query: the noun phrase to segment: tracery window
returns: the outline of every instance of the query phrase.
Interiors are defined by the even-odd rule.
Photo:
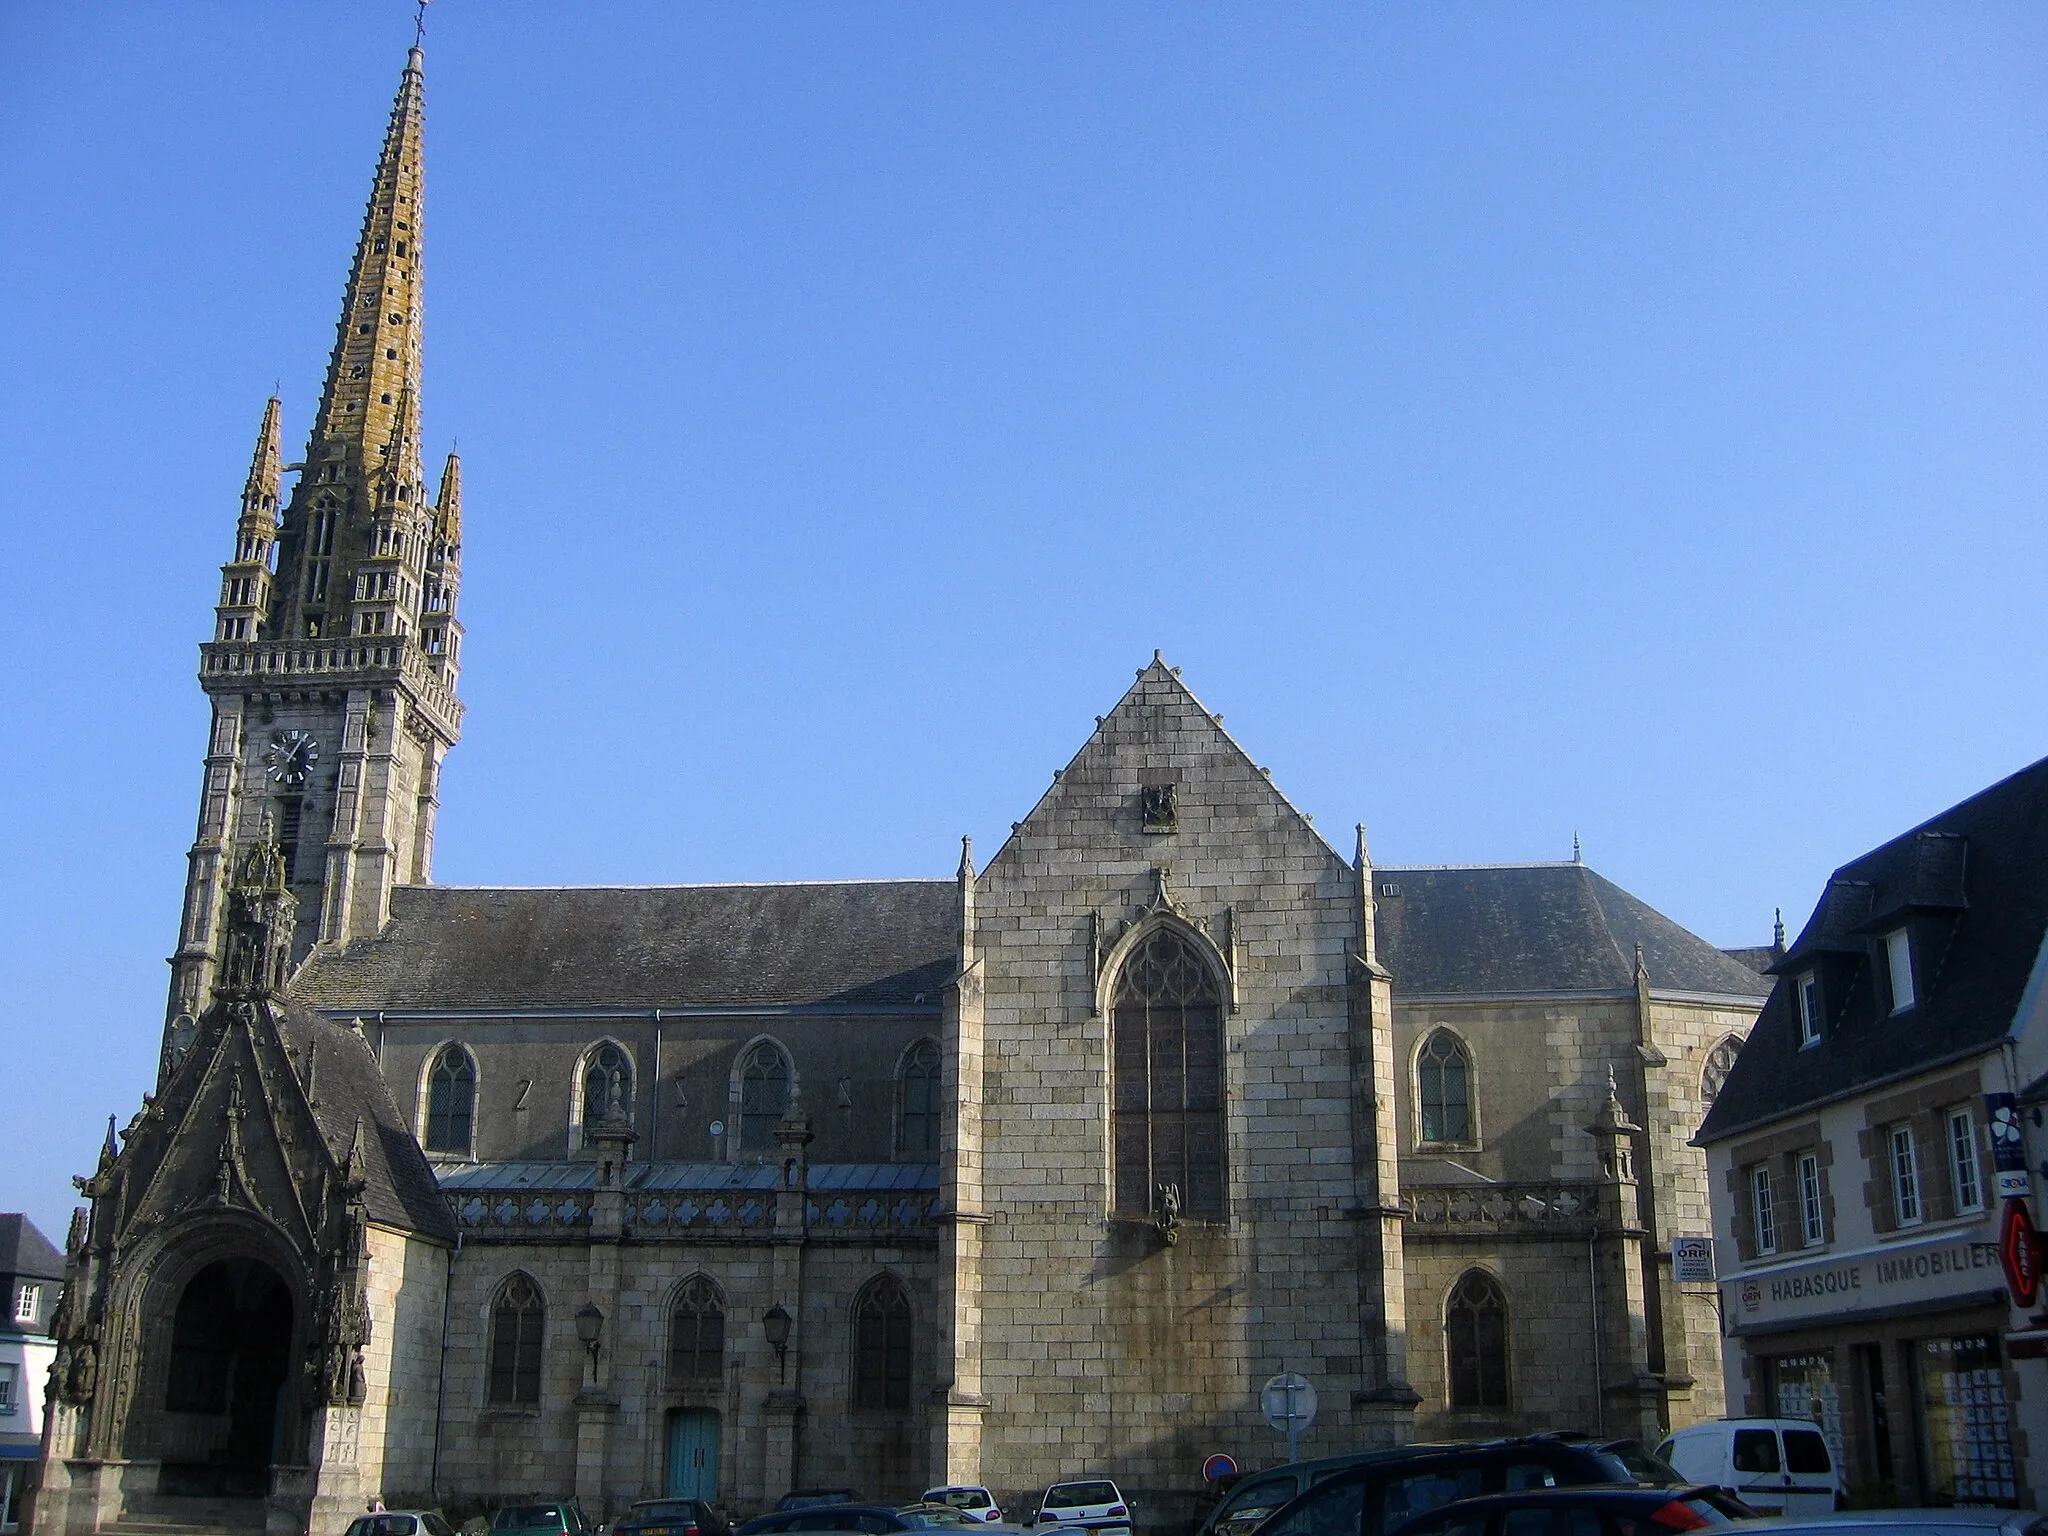
[[[787,1058],[773,1041],[761,1041],[749,1050],[742,1065],[740,1080],[739,1146],[742,1151],[764,1151],[773,1149],[775,1127],[788,1110],[790,1095],[790,1070]]]
[[[855,1407],[863,1409],[908,1409],[911,1399],[912,1351],[912,1310],[901,1282],[886,1274],[870,1282],[857,1297],[854,1308],[855,1369]]]
[[[1471,1105],[1471,1065],[1469,1053],[1457,1036],[1447,1029],[1438,1029],[1428,1037],[1416,1061],[1420,1118],[1420,1140],[1424,1143],[1466,1143],[1473,1140]]]
[[[912,1156],[936,1153],[939,1148],[941,1125],[940,1102],[940,1054],[936,1042],[927,1039],[916,1043],[904,1057],[900,1078],[899,1153]]]
[[[1506,1296],[1497,1281],[1483,1270],[1473,1269],[1462,1275],[1446,1301],[1445,1322],[1450,1407],[1454,1409],[1503,1408],[1509,1404]]]
[[[632,1107],[632,1065],[624,1051],[613,1043],[605,1042],[592,1052],[586,1063],[583,1078],[583,1121],[585,1146],[595,1145],[595,1128],[606,1120],[630,1118]]]
[[[467,1154],[471,1152],[476,1082],[476,1069],[468,1051],[458,1044],[449,1044],[438,1054],[429,1077],[425,1141],[426,1151]]]
[[[489,1400],[495,1405],[536,1406],[540,1400],[540,1376],[545,1307],[536,1286],[525,1273],[515,1273],[501,1286],[493,1307],[489,1370]]]
[[[1741,1042],[1732,1036],[1722,1040],[1709,1051],[1702,1069],[1700,1088],[1700,1097],[1703,1111],[1711,1108],[1724,1085],[1739,1052]]]
[[[1158,1214],[1163,1186],[1177,1187],[1183,1214],[1218,1219],[1225,1215],[1223,1068],[1221,1000],[1215,977],[1191,942],[1171,929],[1161,927],[1133,950],[1118,979],[1112,1007],[1114,1188],[1117,1214],[1141,1219]]]
[[[677,1293],[670,1320],[669,1373],[671,1381],[718,1380],[723,1374],[724,1302],[716,1286],[706,1277],[698,1274],[687,1281]]]

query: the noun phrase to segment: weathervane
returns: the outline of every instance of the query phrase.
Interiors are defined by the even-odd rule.
[[[416,25],[415,48],[421,47],[423,43],[426,10],[429,0],[417,0],[416,13]]]

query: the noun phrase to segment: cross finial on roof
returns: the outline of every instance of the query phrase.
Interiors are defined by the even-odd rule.
[[[429,0],[417,0],[416,14],[415,49],[422,47],[423,41],[426,10]]]

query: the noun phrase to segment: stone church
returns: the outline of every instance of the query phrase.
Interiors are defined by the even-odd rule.
[[[1013,1512],[1049,1480],[1108,1472],[1161,1530],[1187,1517],[1206,1453],[1257,1466],[1285,1455],[1257,1404],[1266,1377],[1302,1372],[1321,1403],[1302,1453],[1539,1427],[1641,1435],[1722,1409],[1714,1287],[1674,1272],[1671,1238],[1710,1232],[1704,1159],[1687,1143],[1769,987],[1752,962],[1697,939],[1581,864],[1392,868],[1334,850],[1156,654],[985,866],[964,849],[952,879],[644,888],[447,888],[430,883],[440,766],[459,736],[461,480],[454,456],[430,485],[420,445],[423,74],[417,48],[403,70],[304,461],[283,463],[277,401],[265,412],[199,677],[212,713],[157,1087],[87,1178],[72,1229],[35,1529],[335,1529],[372,1496],[468,1513],[516,1495],[577,1496],[594,1520],[650,1493],[702,1493],[744,1512],[808,1483],[900,1500],[943,1480],[988,1483]]]

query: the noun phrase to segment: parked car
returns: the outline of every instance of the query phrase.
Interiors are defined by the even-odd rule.
[[[2037,1510],[1963,1506],[1937,1508],[1860,1511],[1820,1517],[1763,1519],[1743,1527],[1742,1536],[2048,1536],[2048,1516]]]
[[[1335,1473],[1368,1462],[1406,1453],[1414,1446],[1358,1453],[1288,1464],[1242,1476],[1199,1525],[1196,1536],[1247,1536],[1280,1506]]]
[[[1708,1486],[1654,1487],[1635,1485],[1583,1485],[1539,1488],[1454,1502],[1397,1527],[1397,1536],[1596,1536],[1604,1531],[1614,1536],[1666,1536],[1755,1519],[1754,1511],[1722,1489]]]
[[[1015,1532],[1021,1528],[1002,1525],[993,1525],[972,1512],[961,1510],[949,1504],[932,1501],[916,1501],[898,1507],[900,1513],[920,1515],[933,1526],[955,1532],[972,1532],[984,1536],[992,1536],[992,1533]]]
[[[608,1536],[731,1536],[730,1525],[723,1513],[706,1501],[688,1498],[663,1498],[636,1501],[608,1527]]]
[[[827,1532],[860,1532],[870,1536],[885,1536],[904,1531],[960,1531],[967,1523],[964,1516],[946,1509],[946,1519],[918,1511],[884,1505],[839,1503],[817,1504],[760,1516],[737,1527],[732,1536],[784,1536],[788,1533]],[[979,1522],[972,1522],[980,1530],[988,1529]]]
[[[1412,1445],[1384,1453],[1333,1473],[1272,1513],[1257,1529],[1259,1536],[1382,1536],[1410,1520],[1456,1500],[1538,1487],[1641,1483],[1667,1487],[1685,1485],[1688,1481],[1633,1440],[1602,1440],[1570,1433],[1541,1435],[1458,1444]]]
[[[918,1502],[947,1504],[984,1523],[996,1523],[1002,1520],[1002,1513],[988,1488],[976,1485],[954,1485],[925,1490]]]
[[[1726,1488],[1763,1515],[1807,1516],[1827,1514],[1842,1507],[1843,1485],[1840,1470],[1833,1462],[1824,1437],[1811,1420],[1746,1418],[1702,1422],[1677,1430],[1660,1445],[1657,1454],[1688,1479]]]
[[[348,1526],[345,1536],[455,1536],[453,1529],[437,1510],[398,1510],[370,1513],[359,1517]]]
[[[784,1512],[832,1504],[851,1504],[863,1502],[855,1489],[842,1487],[793,1490],[784,1494],[777,1502],[776,1512]]]
[[[591,1530],[577,1504],[570,1500],[564,1501],[511,1504],[500,1507],[493,1516],[489,1528],[490,1536],[588,1536]]]
[[[1058,1483],[1048,1486],[1028,1526],[1075,1525],[1096,1529],[1113,1523],[1129,1525],[1135,1522],[1135,1513],[1112,1480],[1105,1478]]]

